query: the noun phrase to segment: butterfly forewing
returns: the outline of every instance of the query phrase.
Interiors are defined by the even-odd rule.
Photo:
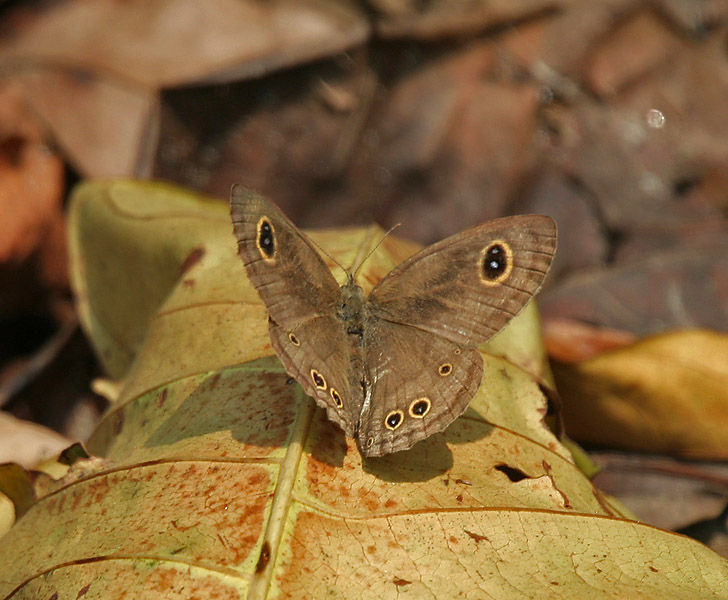
[[[495,220],[467,230],[427,247],[394,269],[374,288],[369,298],[372,312],[385,320],[407,324],[443,337],[457,343],[472,346],[484,341],[496,333],[525,306],[542,285],[556,248],[556,224],[550,217],[535,215],[526,215]]]
[[[362,415],[357,442],[361,451],[368,456],[376,456],[407,449],[418,441],[443,430],[464,411],[480,385],[482,374],[482,358],[477,350],[465,347],[413,327],[383,321],[377,325],[376,330],[365,335],[364,350],[371,388],[368,406]]]
[[[251,282],[255,286],[269,313],[275,322],[283,327],[293,327],[308,319],[329,314],[340,296],[340,288],[330,271],[310,242],[274,204],[240,186],[234,186],[231,199],[231,214],[240,255],[244,263]]]

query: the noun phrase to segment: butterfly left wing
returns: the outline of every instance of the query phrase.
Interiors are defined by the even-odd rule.
[[[339,305],[341,294],[340,287],[308,238],[272,202],[236,184],[231,193],[231,214],[239,251],[250,280],[260,296],[269,314],[269,332],[272,346],[289,374],[301,384],[308,395],[327,410],[328,417],[341,426],[348,435],[352,437],[361,402],[360,397],[351,397],[349,381],[349,365],[351,349],[342,324],[335,316],[335,307]]]
[[[353,395],[349,380],[349,360],[348,343],[345,332],[334,317],[324,316],[304,322],[300,327],[289,330],[283,328],[270,319],[269,324],[269,332],[272,346],[289,374],[301,384],[306,394],[313,398],[317,404],[326,410],[328,419],[339,425],[348,437],[354,437],[355,426],[361,407],[361,399],[360,386],[355,386]]]
[[[528,303],[540,288],[551,263],[556,247],[556,224],[549,216],[525,215],[497,219],[461,232],[423,249],[394,269],[378,283],[369,296],[372,314],[383,320],[405,324],[436,334],[458,344],[473,346],[486,340],[497,332]]]
[[[367,456],[378,456],[407,449],[417,442],[443,430],[464,411],[480,385],[482,376],[482,359],[478,351],[452,342],[442,337],[433,335],[415,327],[382,321],[376,325],[376,330],[365,333],[364,348],[369,387],[357,433],[357,443],[361,453]]]

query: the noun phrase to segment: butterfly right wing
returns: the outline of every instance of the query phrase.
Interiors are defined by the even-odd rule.
[[[450,423],[463,413],[480,386],[483,372],[482,359],[478,350],[464,346],[409,325],[380,321],[374,331],[365,336],[365,353],[370,385],[368,401],[362,414],[357,439],[360,452],[367,456],[377,456],[408,449],[417,442],[445,429]]]
[[[554,220],[544,215],[521,215],[493,220],[458,233],[423,249],[396,267],[375,286],[368,298],[373,313],[380,319],[410,325],[467,346],[474,346],[485,341],[502,329],[510,319],[517,315],[539,290],[550,267],[557,246],[557,228]]]
[[[359,413],[349,389],[349,364],[351,351],[343,325],[334,314],[341,297],[340,287],[308,238],[270,201],[236,184],[231,193],[231,214],[239,252],[251,281],[269,312],[269,332],[273,348],[289,374],[300,383],[308,395],[327,410],[329,418],[341,426],[349,436],[353,436],[354,425]]]

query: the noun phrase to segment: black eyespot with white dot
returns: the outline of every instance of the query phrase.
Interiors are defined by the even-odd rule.
[[[428,414],[431,408],[431,402],[429,398],[425,397],[420,397],[415,400],[410,404],[408,413],[414,418],[422,419]]]
[[[483,267],[485,278],[492,280],[497,279],[505,270],[507,266],[507,260],[504,249],[501,245],[496,244],[490,247],[485,253],[485,258]]]
[[[275,235],[273,225],[266,217],[262,217],[257,224],[257,232],[256,245],[263,258],[269,260],[274,258],[276,252]]]
[[[439,375],[445,377],[451,374],[453,369],[453,367],[451,363],[444,363],[439,366],[438,371]]]
[[[481,281],[487,285],[498,285],[510,276],[513,266],[513,254],[509,245],[504,240],[496,240],[485,247],[481,254],[480,273]]]
[[[295,334],[291,332],[291,333],[288,334],[289,341],[295,346],[300,346],[300,341]]]
[[[400,410],[395,410],[388,413],[385,419],[385,426],[389,429],[393,431],[397,429],[402,423],[404,419],[404,413]]]

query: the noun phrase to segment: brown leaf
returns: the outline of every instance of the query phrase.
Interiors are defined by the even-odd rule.
[[[541,305],[546,318],[569,318],[642,335],[678,328],[702,327],[724,330],[728,328],[728,235],[721,233],[704,238],[701,244],[694,238],[692,244],[646,255],[610,268],[596,269],[573,276],[542,295]]]
[[[385,38],[411,37],[424,40],[437,40],[453,36],[461,37],[505,24],[529,19],[560,8],[565,3],[557,0],[535,2],[527,0],[462,0],[455,2],[451,0],[436,0],[423,4],[406,0],[367,0],[381,13],[377,23],[378,32]]]
[[[720,514],[728,504],[728,466],[724,463],[703,463],[642,454],[629,456],[623,452],[610,452],[603,451],[590,454],[601,468],[594,481],[603,490],[620,498],[641,520],[661,528],[675,530],[684,529],[698,522],[705,522]],[[708,539],[702,538],[703,543],[708,543]],[[720,530],[716,526],[714,534]]]
[[[59,158],[50,152],[44,140],[40,125],[32,116],[21,87],[13,84],[0,87],[0,211],[3,221],[0,239],[0,264],[16,265],[22,263],[35,253],[43,255],[46,261],[41,264],[46,273],[47,280],[54,282],[65,282],[66,276],[64,258],[65,249],[62,239],[64,234],[61,201],[64,182],[63,166]]]
[[[173,0],[137,5],[104,0],[86,3],[41,3],[4,14],[4,29],[13,32],[0,41],[0,66],[23,84],[35,109],[46,119],[54,135],[82,174],[95,176],[149,174],[149,151],[157,141],[158,89],[201,81],[224,81],[255,76],[274,69],[309,60],[359,44],[367,37],[370,28],[357,7],[350,2],[324,3],[313,0],[268,4],[251,1],[217,0],[201,3],[190,0]]]
[[[593,358],[605,352],[623,347],[635,342],[637,338],[632,333],[616,330],[591,326],[580,321],[569,319],[547,319],[544,324],[544,339],[547,351],[551,359],[563,363],[575,363]]]

